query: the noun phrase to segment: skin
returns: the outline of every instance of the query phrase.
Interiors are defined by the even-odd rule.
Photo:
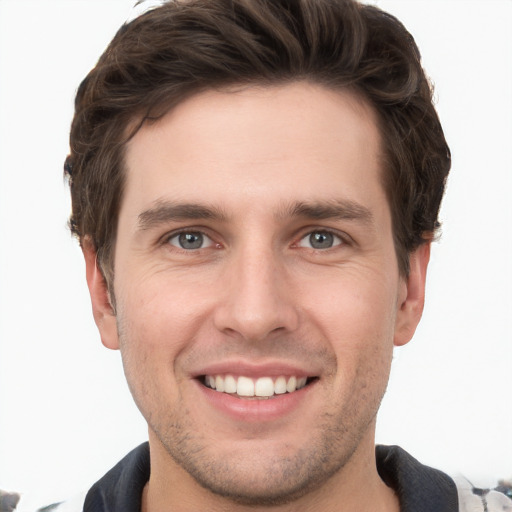
[[[89,240],[83,244],[94,315],[104,344],[111,349],[120,349],[130,390],[149,427],[152,473],[143,497],[143,510],[278,510],[282,511],[399,510],[396,496],[377,476],[374,452],[375,417],[388,380],[393,347],[410,341],[422,312],[429,247],[426,243],[411,255],[411,271],[407,278],[399,274],[392,234],[391,215],[381,181],[380,137],[373,110],[357,96],[302,82],[282,86],[205,92],[186,100],[155,124],[146,124],[128,144],[126,155],[127,181],[120,212],[115,251],[115,314]],[[230,413],[211,400],[212,392],[201,384],[197,376],[216,366],[260,374],[285,368],[308,375],[314,381],[288,402],[276,400],[273,404],[292,403],[273,414],[258,409],[257,401],[237,400],[248,414]],[[177,232],[203,235],[203,245],[196,249],[182,249]],[[311,247],[311,233],[329,237],[320,248]]]

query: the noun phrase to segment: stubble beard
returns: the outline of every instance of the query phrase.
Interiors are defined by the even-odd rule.
[[[377,399],[372,412],[363,417],[351,408],[337,414],[325,413],[317,422],[316,431],[311,433],[310,442],[296,450],[294,454],[285,457],[266,453],[258,453],[257,449],[247,454],[234,453],[221,456],[212,454],[209,449],[214,442],[198,435],[188,420],[188,411],[183,410],[179,417],[175,416],[165,429],[161,429],[154,425],[150,426],[167,453],[173,461],[188,473],[200,486],[214,494],[237,504],[248,506],[277,506],[291,503],[320,488],[347,465],[353,456],[366,433],[373,427],[382,394]],[[352,423],[351,418],[358,418],[357,426]],[[360,397],[362,401],[370,397]]]
[[[222,457],[210,455],[205,440],[191,434],[189,429],[183,425],[173,425],[172,430],[162,434],[155,432],[166,451],[173,460],[195,479],[200,486],[216,495],[238,504],[248,506],[273,506],[287,504],[300,498],[319,487],[341,469],[351,457],[355,447],[347,453],[345,447],[345,454],[337,460],[333,460],[332,451],[337,449],[326,438],[299,449],[294,455],[283,457],[273,455],[267,456],[263,462],[256,452],[251,461],[251,454],[245,454],[245,460],[235,455]],[[339,432],[340,437],[345,437],[345,433]]]
[[[148,423],[149,427],[173,462],[182,468],[204,489],[233,503],[246,506],[277,506],[291,503],[314,491],[322,488],[333,476],[342,471],[350,462],[365,436],[373,433],[376,415],[387,386],[387,377],[376,386],[367,368],[359,367],[355,380],[357,387],[346,391],[330,409],[315,419],[313,431],[309,433],[307,441],[292,454],[284,456],[258,450],[217,454],[212,447],[216,443],[214,439],[199,431],[183,401],[170,410],[163,405],[160,411],[154,409],[161,393],[148,374],[138,365],[130,364],[129,342],[125,337],[127,325],[119,329],[125,371],[134,400]],[[130,367],[138,374],[136,379],[130,379]],[[141,389],[133,384],[143,382]],[[147,379],[141,378],[145,372]]]

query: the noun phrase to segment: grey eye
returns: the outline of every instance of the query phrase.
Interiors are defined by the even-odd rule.
[[[332,233],[328,231],[315,231],[305,236],[298,244],[300,247],[304,247],[311,248],[319,250],[324,249],[328,249],[343,243],[339,237]]]
[[[334,238],[332,234],[323,232],[318,232],[316,233],[312,233],[309,237],[310,244],[313,248],[318,249],[323,249],[332,247]]]
[[[194,250],[203,248],[211,246],[213,243],[211,239],[200,232],[182,232],[173,236],[169,239],[169,243],[174,246],[182,249],[189,250]]]

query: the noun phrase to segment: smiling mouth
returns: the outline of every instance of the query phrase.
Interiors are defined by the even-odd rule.
[[[246,376],[235,376],[229,375],[204,375],[199,379],[202,384],[209,388],[219,392],[246,399],[267,399],[286,394],[293,393],[307,386],[312,382],[318,378],[314,377],[305,377],[289,376],[269,377],[265,376],[254,379]]]

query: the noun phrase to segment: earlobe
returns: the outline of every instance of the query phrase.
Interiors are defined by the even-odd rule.
[[[116,318],[115,313],[111,304],[106,282],[97,262],[97,253],[91,240],[86,237],[82,244],[82,251],[84,256],[86,268],[86,277],[91,299],[93,314],[95,322],[99,330],[103,345],[113,350],[119,349],[119,344]]]
[[[410,271],[408,277],[403,279],[403,293],[399,300],[395,326],[394,346],[400,346],[404,345],[410,341],[422,316],[424,306],[425,292],[426,274],[430,256],[430,241],[423,244],[412,253],[410,255]]]

